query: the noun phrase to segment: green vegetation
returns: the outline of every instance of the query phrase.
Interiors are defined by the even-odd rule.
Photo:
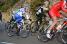
[[[0,3],[0,11],[5,11],[11,7],[17,2],[20,0],[6,0]]]

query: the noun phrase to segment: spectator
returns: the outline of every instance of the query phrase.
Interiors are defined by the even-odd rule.
[[[0,21],[2,21],[2,14],[0,10]]]

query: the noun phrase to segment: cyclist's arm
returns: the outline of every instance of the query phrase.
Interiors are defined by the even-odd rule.
[[[52,17],[56,16],[57,17],[62,17],[62,16],[59,11],[63,9],[61,9],[61,3],[63,2],[59,2],[54,5],[52,7],[49,12],[50,16]]]

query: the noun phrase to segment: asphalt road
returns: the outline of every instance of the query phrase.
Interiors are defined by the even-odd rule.
[[[7,29],[5,28],[5,24],[4,23],[0,23],[0,44],[61,44],[55,39],[51,40],[45,43],[46,42],[42,42],[37,39],[37,34],[35,34],[32,36],[30,36],[26,38],[22,38],[19,36],[8,37],[6,32],[3,30]]]

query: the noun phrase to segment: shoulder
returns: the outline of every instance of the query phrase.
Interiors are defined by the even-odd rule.
[[[63,2],[61,1],[62,2],[57,2],[57,3],[53,5],[58,6],[62,5]]]
[[[60,8],[63,2],[58,2],[51,7],[52,8]]]

